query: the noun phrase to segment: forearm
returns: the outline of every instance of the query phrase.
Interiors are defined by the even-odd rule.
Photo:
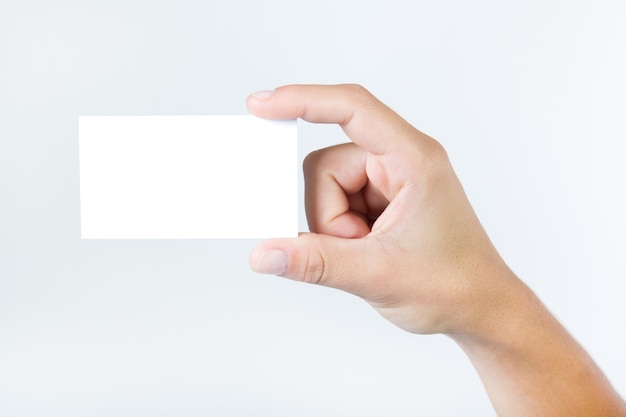
[[[471,333],[458,333],[451,336],[466,353],[479,373],[499,417],[561,416],[576,417],[626,417],[626,406],[597,366],[584,350],[549,312],[530,289],[514,277],[508,277],[515,283],[491,312]]]

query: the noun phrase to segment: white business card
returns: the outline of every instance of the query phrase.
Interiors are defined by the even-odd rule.
[[[79,118],[81,233],[83,239],[176,239],[296,237],[298,228],[297,121],[269,121],[250,116],[88,116]]]

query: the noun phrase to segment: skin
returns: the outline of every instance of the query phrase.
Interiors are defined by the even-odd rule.
[[[246,102],[251,114],[268,119],[302,119],[315,123],[334,123],[340,125],[352,142],[314,152],[305,159],[306,211],[311,233],[302,233],[298,238],[265,240],[251,252],[250,265],[255,271],[340,289],[361,297],[387,319],[406,331],[419,334],[441,333],[451,337],[469,357],[481,378],[497,413],[501,417],[544,416],[595,417],[626,416],[626,406],[594,362],[540,302],[533,292],[509,269],[490,241],[473,210],[442,146],[436,141],[413,127],[363,88],[356,85],[323,86],[313,85],[293,85],[252,94]]]

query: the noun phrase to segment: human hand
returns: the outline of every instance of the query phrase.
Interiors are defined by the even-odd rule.
[[[288,119],[301,118],[310,122],[339,124],[353,142],[313,152],[305,159],[306,209],[310,232],[293,239],[276,239],[264,241],[251,253],[250,264],[255,271],[342,289],[365,299],[386,318],[402,328],[415,333],[453,333],[473,331],[487,316],[495,314],[514,277],[497,254],[476,217],[441,145],[413,127],[360,86],[287,86],[249,96],[247,105],[250,112],[260,117],[271,119]]]
[[[626,406],[594,362],[524,284],[508,268],[497,253],[479,222],[451,166],[446,153],[438,142],[417,130],[361,87],[352,85],[336,86],[288,86],[251,95],[246,102],[251,113],[267,119],[302,119],[316,123],[338,123],[353,142],[313,152],[304,162],[307,217],[311,231],[293,239],[273,239],[262,242],[250,255],[250,265],[256,271],[341,289],[362,297],[385,317],[403,329],[416,333],[443,333],[452,337],[467,354],[481,377],[496,411],[501,417],[542,416],[626,416]]]

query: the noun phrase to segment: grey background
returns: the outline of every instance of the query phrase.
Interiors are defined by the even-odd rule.
[[[623,395],[626,391],[625,338],[626,214],[626,125],[626,7],[623,1],[332,1],[46,1],[0,0],[0,416],[167,416],[174,415],[267,416],[494,415],[478,379],[463,353],[446,337],[408,335],[385,321],[359,299],[344,293],[251,273],[247,266],[247,254],[257,241],[80,241],[77,119],[78,115],[243,114],[248,93],[289,83],[360,82],[422,130],[444,143],[480,217],[505,259],[588,349]],[[300,159],[313,149],[345,141],[337,127],[300,124]],[[301,212],[301,230],[307,226]]]

